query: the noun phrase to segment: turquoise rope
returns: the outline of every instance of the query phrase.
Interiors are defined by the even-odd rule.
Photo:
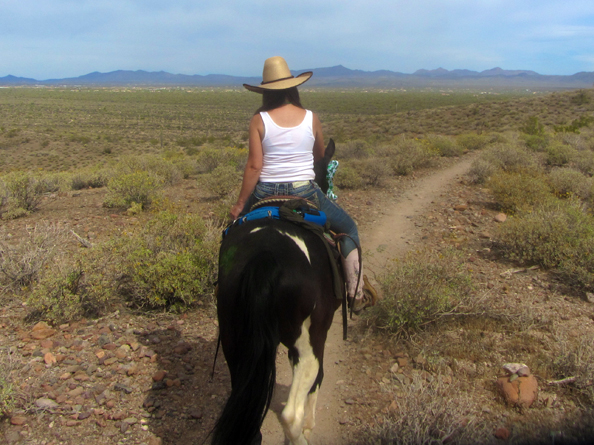
[[[327,173],[326,178],[327,176],[328,186],[327,197],[331,200],[335,201],[338,197],[334,192],[333,179],[335,175],[338,168],[339,162],[336,160],[331,160],[327,168]]]

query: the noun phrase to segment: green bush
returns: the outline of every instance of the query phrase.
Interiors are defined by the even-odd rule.
[[[197,154],[196,159],[199,170],[198,173],[210,173],[217,167],[220,165],[227,165],[232,166],[239,170],[243,170],[244,167],[247,160],[247,150],[238,148],[204,148]]]
[[[487,182],[487,186],[492,192],[497,202],[502,210],[512,214],[529,211],[535,206],[552,198],[551,189],[543,175],[524,173],[509,173],[504,171],[500,171],[492,175]]]
[[[198,165],[197,160],[189,157],[184,157],[182,158],[173,160],[173,163],[182,175],[183,179],[187,179],[191,176],[196,174],[198,170]]]
[[[336,173],[334,180],[334,184],[338,187],[345,189],[355,189],[359,188],[363,185],[363,181],[355,169],[347,164],[341,163]]]
[[[572,159],[578,152],[573,148],[571,146],[559,143],[555,143],[546,147],[545,151],[546,155],[545,161],[547,165],[554,166],[563,166],[569,163]]]
[[[64,272],[60,270],[53,270],[45,274],[28,298],[28,306],[31,311],[30,318],[43,319],[55,324],[62,323],[86,317],[96,317],[106,313],[106,309],[114,302],[106,275],[96,273],[100,270],[105,273],[105,268],[99,269],[91,269],[91,262],[83,263],[79,261],[75,266],[68,267]]]
[[[568,125],[559,125],[554,127],[555,132],[562,133],[574,133],[579,134],[581,128],[588,127],[594,122],[594,117],[584,115],[574,120]]]
[[[336,151],[336,158],[346,160],[351,159],[362,159],[367,158],[373,154],[373,150],[367,142],[359,140],[355,140],[353,141],[349,141],[344,144],[338,144]]]
[[[524,140],[526,147],[534,151],[540,152],[545,151],[548,146],[550,142],[550,138],[546,135],[542,135],[524,135],[522,139]]]
[[[544,124],[540,123],[537,116],[529,116],[524,123],[519,129],[522,133],[533,136],[539,136],[544,135]]]
[[[172,161],[159,156],[125,156],[118,161],[117,168],[117,173],[127,173],[146,172],[160,179],[163,184],[170,185],[176,185],[182,178],[182,174]]]
[[[384,186],[386,181],[392,174],[392,170],[383,158],[369,158],[353,161],[351,165],[362,180],[364,185],[375,187],[380,187]]]
[[[435,151],[440,155],[444,157],[452,157],[459,156],[463,154],[463,148],[455,143],[452,139],[442,136],[435,136],[428,139],[430,148]]]
[[[119,267],[122,273],[118,285],[119,293],[135,307],[174,309],[201,301],[208,297],[212,297],[217,263],[220,231],[207,225],[200,215],[183,214],[179,215],[169,212],[161,212],[138,233],[127,239],[123,238],[114,245],[115,250],[122,253],[122,261]]]
[[[500,169],[506,172],[514,172],[538,170],[538,166],[532,153],[522,147],[512,144],[498,144],[491,147],[481,154],[480,158],[492,164],[496,169]]]
[[[3,187],[5,195],[5,203],[6,211],[11,212],[22,210],[25,214],[37,210],[47,186],[36,177],[30,173],[17,171],[9,173],[2,177]]]
[[[163,186],[163,180],[153,174],[144,171],[138,171],[131,173],[118,173],[109,180],[108,185],[108,193],[104,201],[105,207],[115,207],[128,208],[134,203],[141,204],[145,210],[160,195],[160,191]]]
[[[581,150],[574,154],[571,160],[570,165],[580,171],[586,175],[590,176],[594,176],[594,150]]]
[[[237,171],[235,167],[228,165],[218,165],[211,173],[202,175],[198,180],[198,186],[208,191],[212,194],[221,197],[226,196],[238,188],[241,183],[241,174]]]
[[[483,158],[479,158],[474,160],[472,164],[468,173],[468,176],[471,182],[475,184],[482,184],[486,183],[491,176],[497,171],[497,166],[487,160]]]
[[[488,138],[485,136],[472,133],[464,134],[457,137],[457,142],[459,146],[466,150],[471,151],[478,150],[484,148],[488,143]]]
[[[90,169],[92,170],[82,169],[84,170],[79,170],[73,173],[70,178],[70,188],[73,190],[80,190],[88,188],[101,188],[107,186],[110,176],[109,172],[103,169]]]
[[[403,261],[395,262],[380,280],[381,287],[383,292],[383,298],[370,312],[374,325],[395,335],[409,334],[436,320],[445,315],[453,312],[459,306],[469,304],[472,290],[470,278],[462,269],[460,259],[455,251],[447,250],[442,253],[427,251],[409,253]]]
[[[563,264],[564,275],[569,277],[571,267],[585,268],[591,276],[594,271],[594,218],[584,212],[578,201],[571,200],[550,200],[543,204],[535,207],[531,212],[522,214],[510,219],[499,228],[496,238],[506,256],[511,259],[526,264],[536,264],[548,268],[557,268]]]
[[[58,264],[47,269],[37,285],[30,294],[27,303],[31,311],[30,318],[42,318],[56,324],[83,317],[99,316],[125,302],[129,306],[138,308],[174,310],[200,302],[210,302],[213,296],[221,228],[206,224],[201,215],[179,214],[167,211],[159,213],[142,228],[135,233],[124,233],[107,242],[82,251],[67,265]]]
[[[548,182],[551,186],[553,193],[560,198],[568,198],[574,196],[584,199],[589,195],[589,190],[591,182],[584,174],[571,168],[555,168],[548,174]]]
[[[0,419],[4,416],[8,415],[16,408],[18,395],[16,386],[13,381],[13,372],[14,370],[10,359],[10,355],[0,350]]]
[[[396,145],[385,150],[389,158],[388,162],[393,171],[397,175],[402,176],[410,174],[416,169],[428,167],[432,165],[436,157],[439,155],[436,150],[432,149],[428,143],[423,143],[415,139],[406,139],[398,142]]]

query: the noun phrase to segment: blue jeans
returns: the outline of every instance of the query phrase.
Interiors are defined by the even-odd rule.
[[[345,233],[353,239],[343,238],[340,242],[341,252],[345,257],[360,244],[357,226],[353,219],[339,206],[328,198],[314,181],[309,181],[305,185],[294,187],[292,183],[281,183],[259,182],[247,202],[241,215],[247,213],[253,204],[266,197],[282,195],[285,196],[295,196],[304,198],[312,202],[317,205],[319,209],[325,213],[330,224],[330,229],[337,233]]]

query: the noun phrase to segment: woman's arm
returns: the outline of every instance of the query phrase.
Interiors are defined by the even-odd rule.
[[[259,179],[262,168],[263,160],[262,137],[264,129],[262,118],[259,114],[255,114],[251,120],[249,130],[249,153],[248,158],[244,172],[242,186],[237,202],[231,209],[230,213],[232,218],[236,219],[243,209],[250,195],[254,189]]]
[[[321,123],[319,119],[315,113],[313,115],[313,133],[315,138],[313,150],[314,162],[319,160],[324,157],[325,149]]]

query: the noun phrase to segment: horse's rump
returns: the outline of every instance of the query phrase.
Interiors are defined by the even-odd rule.
[[[232,377],[232,393],[215,430],[214,443],[249,443],[255,439],[269,405],[274,384],[276,347],[280,341],[289,348],[289,354],[294,362],[299,362],[299,354],[293,345],[302,334],[302,327],[308,318],[308,333],[313,351],[321,365],[324,343],[337,304],[332,289],[332,273],[324,242],[314,233],[286,221],[265,219],[247,222],[230,231],[223,241],[220,252],[217,304],[221,341]]]

